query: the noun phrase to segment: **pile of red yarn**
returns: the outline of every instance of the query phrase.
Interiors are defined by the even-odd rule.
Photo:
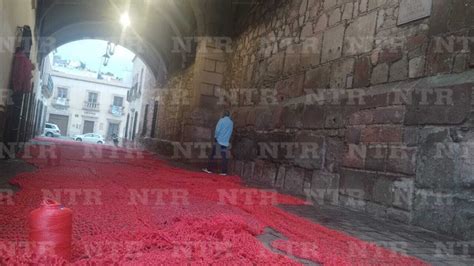
[[[100,265],[104,264],[153,265],[171,264],[186,265],[242,265],[269,264],[300,265],[297,261],[267,249],[257,238],[268,226],[281,233],[288,239],[272,242],[273,247],[293,256],[328,265],[425,265],[422,261],[381,248],[319,225],[281,210],[276,204],[305,204],[301,200],[288,196],[245,187],[238,177],[224,177],[204,174],[175,168],[145,152],[119,149],[109,146],[93,146],[63,141],[55,141],[49,151],[60,150],[59,164],[48,164],[48,156],[40,156],[43,143],[34,148],[26,159],[38,167],[36,172],[19,174],[12,182],[20,186],[21,190],[14,195],[10,203],[0,207],[0,264],[57,264]],[[54,199],[73,211],[72,246],[70,259],[64,259],[60,251],[56,254],[39,254],[29,241],[28,219],[30,212],[37,208],[44,198]]]

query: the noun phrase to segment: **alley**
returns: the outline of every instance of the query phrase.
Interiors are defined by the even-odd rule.
[[[11,203],[0,210],[2,219],[1,223],[2,263],[33,263],[38,261],[27,251],[29,247],[16,247],[14,254],[7,242],[14,240],[27,241],[26,218],[29,212],[38,207],[38,203],[46,196],[55,198],[74,211],[73,263],[99,263],[114,262],[118,263],[177,264],[195,263],[240,264],[267,263],[290,264],[298,262],[283,255],[279,255],[267,249],[257,238],[268,227],[282,233],[286,238],[270,243],[275,248],[315,262],[340,264],[353,262],[370,263],[423,264],[413,258],[406,258],[289,214],[279,209],[276,205],[283,204],[303,205],[304,201],[272,192],[244,187],[237,177],[225,177],[209,175],[174,168],[145,152],[117,150],[62,141],[46,146],[55,152],[43,152],[50,155],[43,159],[40,155],[44,145],[32,146],[30,162],[38,167],[37,171],[20,175],[11,181],[21,187],[20,191],[11,198]],[[354,256],[357,248],[367,248],[365,256]],[[50,263],[45,256],[39,262]],[[15,252],[25,252],[21,257]],[[47,160],[52,157],[49,167]]]
[[[393,239],[381,234],[374,244],[357,239],[341,231],[334,230],[283,210],[282,206],[298,209],[308,207],[304,200],[279,194],[275,191],[247,187],[238,177],[223,177],[177,168],[147,152],[136,150],[81,144],[64,140],[38,139],[20,155],[27,161],[38,168],[33,172],[23,172],[9,181],[21,189],[9,197],[4,195],[0,211],[1,223],[0,251],[2,264],[23,263],[59,263],[58,258],[45,256],[40,258],[31,253],[32,248],[28,244],[27,219],[29,212],[36,208],[44,197],[59,201],[73,211],[73,249],[71,262],[81,265],[93,263],[146,264],[209,264],[232,265],[267,264],[346,265],[351,264],[372,265],[376,264],[407,265],[425,264],[419,259],[409,256],[403,245],[383,245],[382,241],[396,243]],[[437,251],[433,245],[432,250],[424,251],[425,258],[437,262],[462,261],[459,257],[451,258],[443,256],[433,257]],[[411,238],[400,239],[416,245],[422,235],[436,237],[435,233],[421,232]],[[362,222],[354,217],[353,224]],[[390,230],[400,230],[393,224]],[[437,241],[449,241],[445,236]],[[360,223],[352,231],[361,229]],[[418,249],[410,246],[411,252]],[[371,236],[366,232],[365,237]]]

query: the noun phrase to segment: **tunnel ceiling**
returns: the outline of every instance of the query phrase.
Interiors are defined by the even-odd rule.
[[[229,0],[38,0],[37,28],[36,33],[39,38],[40,47],[39,54],[40,60],[56,48],[66,43],[83,39],[100,39],[117,43],[127,48],[138,55],[150,68],[156,76],[174,71],[183,65],[183,55],[172,51],[176,42],[183,41],[184,38],[192,36],[211,36],[228,35],[231,31],[233,15],[244,14],[246,9],[251,5],[252,1],[248,0],[241,1]],[[124,34],[118,18],[128,9],[132,24]]]
[[[196,30],[196,22],[192,8],[187,0],[84,0],[40,0],[38,8],[38,15],[37,32],[40,42],[39,58],[41,59],[57,47],[70,42],[85,39],[100,39],[117,43],[129,49],[138,55],[150,68],[157,75],[160,71],[165,73],[180,65],[180,55],[172,52],[174,39],[192,35]],[[119,21],[120,16],[128,9],[132,24],[124,33]]]

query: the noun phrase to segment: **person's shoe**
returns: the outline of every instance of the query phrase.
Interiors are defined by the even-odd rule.
[[[210,174],[212,174],[212,172],[206,168],[202,169],[203,172]]]

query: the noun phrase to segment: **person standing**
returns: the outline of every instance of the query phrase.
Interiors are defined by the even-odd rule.
[[[234,123],[230,117],[230,111],[224,111],[223,116],[218,122],[216,127],[214,136],[215,140],[212,147],[212,152],[209,158],[208,168],[202,170],[207,173],[212,173],[212,170],[217,169],[216,164],[214,158],[216,155],[217,149],[217,145],[221,146],[220,147],[220,151],[222,159],[222,164],[221,175],[227,175],[228,170],[227,167],[227,152],[230,145],[230,139],[232,135],[233,131],[233,127]]]

